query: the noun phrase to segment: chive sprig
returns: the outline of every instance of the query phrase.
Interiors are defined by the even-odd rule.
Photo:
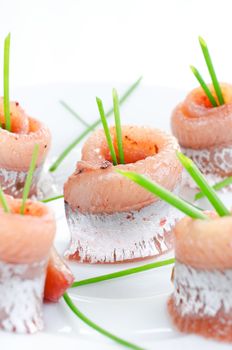
[[[125,162],[124,158],[123,143],[122,138],[121,121],[119,108],[119,104],[118,95],[116,89],[113,89],[112,96],[113,94],[113,96],[114,116],[115,120],[116,133],[118,149],[119,156],[119,160],[120,164],[124,164]]]
[[[92,131],[100,124],[101,124],[101,118],[99,118],[87,128],[69,145],[67,147],[58,157],[54,163],[53,163],[49,169],[50,172],[54,172],[59,167],[62,162],[68,155],[84,138],[86,136]],[[136,89],[139,85],[142,79],[142,77],[141,77],[133,83],[125,92],[119,100],[119,104],[122,105],[127,99]],[[113,107],[106,112],[105,116],[108,118],[114,111]]]
[[[65,195],[60,195],[56,196],[48,198],[41,200],[41,202],[46,203],[57,200],[65,197],[63,196]]]
[[[213,107],[217,107],[217,102],[211,92],[198,70],[193,66],[190,66],[190,68],[198,81],[205,92],[211,103]]]
[[[226,178],[212,186],[215,191],[218,191],[232,184],[232,176],[229,176],[231,177]],[[196,193],[194,199],[195,201],[200,199],[204,197],[205,196],[203,192],[199,191],[201,192]]]
[[[33,177],[34,172],[36,165],[37,160],[39,152],[39,145],[37,144],[35,144],[32,155],[32,157],[30,165],[26,179],[23,191],[22,202],[20,210],[20,214],[22,215],[24,214],[26,202],[29,194]]]
[[[128,172],[117,169],[116,170],[117,172],[131,180],[147,190],[160,198],[178,209],[187,215],[193,218],[198,219],[208,219],[207,215],[206,215],[199,209],[187,202],[177,196],[163,187],[156,183],[151,181],[144,176],[140,174],[133,172]]]
[[[20,209],[20,214],[23,215],[24,215],[25,207],[26,203],[30,190],[34,172],[36,165],[37,160],[39,151],[39,146],[37,143],[34,147],[31,161],[28,173],[26,179],[23,191],[22,201]],[[9,213],[10,211],[9,207],[4,194],[1,187],[0,188],[0,201],[3,208],[6,213]]]
[[[9,69],[10,49],[10,32],[5,39],[4,44],[4,66],[3,70],[4,82],[4,109],[5,125],[5,129],[10,132],[11,130],[11,126],[10,107],[9,88]]]
[[[100,98],[96,97],[96,101],[98,106],[99,112],[101,119],[107,142],[110,152],[113,164],[115,165],[119,164],[117,162],[117,158],[113,143],[112,139],[108,125],[106,118],[102,101]]]
[[[0,201],[2,206],[4,210],[4,212],[9,213],[10,213],[10,209],[7,202],[6,198],[3,191],[1,187],[0,188]]]
[[[116,89],[113,89],[112,93],[113,99],[114,117],[115,121],[116,139],[118,148],[118,152],[119,164],[125,164],[124,157],[123,145],[122,136],[121,121],[119,108],[119,104],[118,95]],[[114,146],[111,135],[106,118],[104,110],[102,100],[96,96],[96,100],[103,127],[110,152],[113,164],[117,166],[118,162]]]
[[[62,106],[67,110],[78,120],[86,127],[88,128],[90,126],[89,123],[88,123],[75,111],[65,102],[65,101],[61,100],[59,101]]]
[[[215,71],[210,54],[208,48],[208,47],[205,41],[202,37],[199,36],[199,42],[203,53],[208,70],[211,77],[215,92],[218,98],[219,104],[222,105],[224,104],[224,100],[220,86]]]
[[[140,266],[123,270],[116,272],[107,274],[86,279],[78,281],[75,281],[71,287],[72,288],[80,287],[80,286],[93,284],[105,281],[123,277],[161,267],[169,265],[174,264],[175,260],[174,258],[170,258],[165,260],[147,264]],[[104,335],[118,343],[122,345],[131,349],[141,349],[140,347],[114,335],[103,329],[88,319],[76,307],[67,293],[63,295],[65,301],[70,308],[81,320],[94,329]]]
[[[220,216],[225,216],[230,215],[230,211],[226,208],[224,204],[218,196],[214,189],[210,186],[204,176],[190,158],[189,158],[182,153],[181,152],[177,152],[177,156],[183,166],[196,183],[212,205]]]
[[[218,103],[212,94],[210,90],[199,72],[194,66],[190,66],[190,68],[207,96],[209,99],[213,107],[217,107],[219,102],[219,106],[224,104],[224,100],[220,85],[218,81],[214,67],[212,61],[208,48],[207,44],[203,38],[199,36],[199,41],[205,61],[211,78],[213,87],[218,100]]]
[[[147,264],[140,266],[127,269],[116,272],[103,275],[86,279],[78,281],[76,281],[72,284],[71,288],[75,288],[80,286],[92,284],[97,283],[104,281],[122,277],[142,272],[168,265],[173,264],[174,264],[175,260],[174,258],[170,258],[165,260]]]
[[[116,342],[121,345],[134,350],[144,350],[144,349],[138,346],[119,337],[111,333],[98,325],[85,316],[77,307],[73,302],[68,293],[66,291],[63,296],[64,300],[73,313],[80,319],[89,326],[93,329],[105,336]]]

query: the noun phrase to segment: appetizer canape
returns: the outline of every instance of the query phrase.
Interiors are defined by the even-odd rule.
[[[165,204],[144,190],[122,178],[114,169],[132,170],[146,175],[164,186],[171,191],[177,191],[180,182],[182,168],[176,156],[178,145],[175,138],[157,129],[135,126],[123,126],[119,137],[117,122],[115,127],[111,127],[108,131],[98,130],[93,133],[83,146],[81,160],[77,162],[76,171],[69,178],[64,186],[64,195],[66,215],[71,233],[71,243],[65,255],[71,259],[91,263],[110,263],[131,261],[156,256],[168,251],[172,248],[172,227],[176,219],[176,212]],[[108,138],[112,139],[109,146]]]
[[[171,122],[173,134],[176,136],[183,152],[195,162],[203,174],[207,175],[207,179],[212,184],[221,180],[226,177],[232,175],[232,132],[230,131],[232,127],[232,85],[223,83],[219,84],[214,71],[207,47],[204,41],[200,37],[200,42],[202,49],[212,80],[212,84],[207,85],[203,80],[196,68],[191,67],[193,72],[200,83],[200,87],[195,89],[188,94],[184,101],[175,108],[172,114]],[[187,180],[187,184],[193,187],[193,183]]]
[[[51,135],[47,127],[39,121],[26,115],[17,102],[13,102],[10,104],[12,125],[11,131],[7,131],[4,127],[3,99],[0,99],[0,119],[2,127],[0,129],[0,184],[5,193],[13,196],[17,198],[22,197],[22,194],[32,155],[33,149],[35,143],[39,145],[39,155],[35,172],[34,172],[32,184],[29,196],[31,196],[37,193],[37,185],[44,161],[50,147],[51,139]]]
[[[40,202],[27,200],[29,194],[35,168],[39,152],[39,146],[37,143],[34,147],[30,164],[23,191],[22,199],[16,199],[10,196],[5,196],[0,186],[0,219],[1,223],[0,232],[0,293],[2,296],[0,303],[0,328],[9,331],[21,333],[33,333],[39,330],[43,327],[42,311],[42,304],[43,298],[50,301],[57,302],[66,290],[72,283],[74,278],[68,268],[52,246],[56,228],[54,216],[47,206]]]
[[[39,155],[37,161],[37,165],[33,177],[32,185],[30,190],[29,197],[36,193],[37,185],[40,173],[51,143],[51,135],[47,127],[39,121],[27,115],[20,106],[18,102],[9,102],[9,54],[10,36],[8,36],[5,41],[4,70],[4,97],[0,101],[0,184],[4,192],[17,198],[22,197],[22,193],[27,174],[29,167],[34,145],[39,144]]]
[[[24,215],[21,214],[22,200],[8,196],[6,200],[9,212],[6,212],[0,207],[0,293],[0,328],[9,331],[21,333],[33,333],[43,328],[42,307],[46,270],[47,264],[55,233],[55,220],[52,213],[48,207],[42,203],[29,200],[24,203]]]
[[[135,173],[119,171],[120,173],[151,192],[157,195],[164,200],[184,212],[188,216],[181,219],[174,227],[175,245],[175,265],[172,276],[174,283],[174,291],[168,301],[168,309],[174,323],[180,331],[199,334],[208,337],[225,341],[232,341],[232,299],[231,295],[232,279],[232,252],[231,248],[232,244],[232,217],[230,211],[226,208],[210,185],[206,181],[198,169],[189,158],[179,153],[178,157],[185,168],[201,189],[205,194],[217,212],[205,213],[197,208],[179,198],[160,186],[140,175]]]
[[[175,255],[176,259],[174,271],[174,291],[168,303],[169,312],[175,324],[180,331],[199,334],[208,337],[226,341],[232,341],[232,298],[231,294],[232,282],[232,217],[230,216],[220,218],[215,215],[209,220],[194,220],[188,217],[183,218],[175,227],[174,231],[175,239]]]

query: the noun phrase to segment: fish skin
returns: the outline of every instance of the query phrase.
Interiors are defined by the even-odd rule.
[[[195,315],[188,315],[182,316],[176,306],[172,295],[168,301],[167,305],[168,311],[172,320],[176,327],[180,332],[196,334],[209,338],[224,342],[232,342],[232,330],[231,315],[227,314],[221,309],[215,317],[198,317]]]

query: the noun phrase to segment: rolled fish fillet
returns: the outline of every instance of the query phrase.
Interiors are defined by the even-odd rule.
[[[187,95],[186,99],[175,108],[172,114],[171,123],[173,133],[177,138],[181,147],[183,152],[194,161],[203,174],[205,174],[210,182],[214,183],[221,180],[225,177],[232,175],[232,89],[232,85],[224,83],[220,84],[225,104],[217,107],[213,107],[205,93],[201,87],[195,89]],[[209,85],[209,88],[216,99],[215,93],[212,85]],[[191,181],[187,182],[192,187],[196,187]]]
[[[20,215],[21,200],[8,196],[7,199],[11,213],[5,213],[1,207],[0,212],[0,296],[0,328],[7,331],[21,333],[33,333],[43,328],[42,307],[46,270],[49,256],[55,233],[55,220],[52,213],[48,207],[39,202],[34,202],[30,200],[26,201],[25,215]]]
[[[36,189],[42,167],[43,164],[51,144],[51,135],[49,130],[44,124],[37,120],[28,116],[19,105],[18,102],[10,102],[11,120],[11,132],[4,129],[5,125],[3,106],[3,100],[1,97],[0,102],[0,122],[2,127],[0,129],[0,184],[5,193],[13,196],[16,198],[22,197],[22,193],[25,181],[31,160],[33,151],[35,144],[39,144],[39,153],[30,192],[30,196],[36,193]]]
[[[175,241],[175,249],[176,261],[174,269],[174,291],[168,302],[168,309],[172,319],[177,328],[182,332],[195,333],[207,337],[219,340],[232,342],[232,296],[231,292],[232,286],[232,216],[219,218],[215,215],[211,215],[211,219],[207,220],[196,220],[186,217],[179,221],[174,229]]]
[[[172,248],[172,227],[176,219],[177,212],[142,188],[114,171],[118,169],[140,173],[159,183],[171,191],[177,191],[181,176],[182,168],[176,157],[176,152],[179,147],[175,138],[159,130],[146,127],[134,126],[123,126],[122,131],[125,164],[113,166],[103,129],[97,130],[88,139],[82,149],[82,159],[77,163],[76,170],[69,178],[64,186],[64,194],[66,215],[71,233],[71,242],[65,256],[78,261],[92,263],[110,263],[131,261],[156,256],[168,251]],[[112,126],[110,130],[117,155],[118,154],[115,130]]]

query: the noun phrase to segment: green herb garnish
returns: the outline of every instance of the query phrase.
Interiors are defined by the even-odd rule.
[[[38,157],[39,151],[39,145],[37,144],[35,144],[33,151],[32,157],[26,180],[25,183],[23,191],[22,202],[20,210],[20,214],[24,215],[26,201],[28,197],[30,190],[34,172],[36,166],[36,162]]]
[[[174,264],[175,260],[174,258],[147,264],[145,265],[127,269],[120,271],[99,276],[86,279],[78,281],[75,281],[71,287],[72,288],[80,287],[80,286],[92,284],[97,283],[104,281],[122,277],[138,273],[168,265],[173,264]],[[117,337],[113,336],[115,338],[112,338],[110,333],[110,338],[115,341],[127,347],[134,349],[140,349],[140,348],[133,344],[126,342],[123,340],[123,344],[121,341],[122,339]],[[108,332],[104,330],[104,333],[101,332],[102,329],[97,326],[98,328],[92,327],[92,322],[91,324],[86,322],[87,324],[104,335],[109,336]],[[76,314],[73,309],[72,311],[85,322],[85,318],[84,320],[80,317],[80,312],[78,309]],[[65,296],[64,294],[64,298],[67,303],[66,298],[67,292]],[[82,317],[84,315],[82,314],[81,314]],[[73,307],[73,302],[72,305]],[[69,306],[71,309],[70,305]]]
[[[84,137],[88,135],[88,133],[95,129],[100,123],[101,125],[101,119],[98,119],[93,123],[70,144],[60,155],[57,159],[51,166],[49,169],[50,173],[56,170],[64,159],[65,159],[72,149],[74,149],[84,138]],[[119,104],[122,105],[138,86],[140,83],[142,79],[142,77],[140,77],[136,82],[132,84],[129,88],[122,96],[119,100]],[[107,118],[108,117],[114,112],[113,108],[112,108],[105,114]]]
[[[64,300],[73,313],[86,324],[98,332],[114,341],[121,345],[134,350],[144,350],[144,349],[119,337],[118,337],[99,326],[84,315],[75,305],[70,297],[66,291],[63,296]]]
[[[89,127],[90,125],[76,112],[65,102],[65,101],[61,100],[59,101],[62,106],[66,109],[76,118],[86,127]]]
[[[10,107],[9,88],[9,68],[10,48],[10,32],[5,39],[4,46],[4,69],[3,73],[4,77],[4,109],[5,125],[5,129],[10,132],[11,130],[11,126]]]
[[[193,162],[193,161],[186,156],[180,152],[177,152],[178,159],[179,159],[181,163],[196,183],[212,205],[220,216],[223,216],[230,215],[230,213],[223,203],[217,195],[215,191],[207,182],[205,178],[197,167]]]
[[[232,184],[232,176],[229,177],[219,182],[212,186],[214,190],[218,191],[225,187],[226,187]],[[195,201],[200,199],[204,197],[205,196],[204,193],[200,192],[196,193],[194,200],[195,200]]]
[[[120,164],[124,164],[125,163],[124,159],[124,155],[122,137],[121,123],[119,107],[118,95],[116,89],[113,89],[112,95],[113,95],[114,116],[115,120],[115,124],[117,140],[118,149],[119,157],[119,162]]]
[[[46,203],[57,200],[58,199],[64,198],[64,195],[57,195],[59,196],[52,197],[45,199],[41,200],[41,202]]]
[[[199,37],[199,42],[203,53],[208,70],[211,77],[215,92],[218,98],[219,104],[222,105],[224,104],[224,100],[220,86],[215,71],[208,48],[206,43],[202,37]]]
[[[200,84],[205,93],[209,99],[211,103],[214,107],[217,107],[217,102],[211,92],[207,85],[203,79],[199,72],[194,66],[190,66],[190,68]]]
[[[41,200],[40,201],[44,203],[46,203],[57,200],[65,197],[63,196],[65,195],[59,195],[57,196],[48,198]],[[204,210],[198,206],[194,205],[196,204],[191,203],[186,200],[184,201],[186,202],[198,209],[202,211]]]
[[[103,275],[86,279],[78,281],[76,281],[72,284],[71,288],[75,288],[80,286],[92,284],[104,281],[122,277],[138,273],[168,265],[173,264],[174,264],[175,260],[174,258],[147,264],[145,265],[127,269],[116,272]]]
[[[10,210],[4,194],[4,191],[3,193],[1,186],[0,188],[0,201],[3,208],[6,213],[10,213]]]
[[[98,107],[101,119],[105,134],[107,142],[110,152],[113,164],[116,165],[117,165],[117,159],[116,154],[112,140],[110,132],[105,115],[105,114],[102,102],[100,98],[96,97],[96,100]]]
[[[174,194],[158,184],[151,181],[144,176],[140,174],[138,174],[134,172],[130,172],[122,171],[118,169],[116,169],[117,172],[133,181],[147,190],[160,198],[178,209],[187,215],[193,218],[198,219],[208,219],[208,218],[202,211],[198,209],[194,206],[180,198]]]

